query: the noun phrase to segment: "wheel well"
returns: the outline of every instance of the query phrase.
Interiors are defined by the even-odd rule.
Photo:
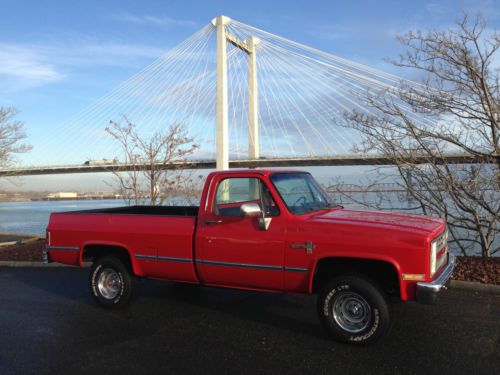
[[[320,260],[317,265],[315,271],[312,288],[313,293],[317,293],[321,288],[333,278],[341,274],[350,273],[356,273],[365,275],[378,283],[388,295],[398,297],[400,296],[399,280],[397,271],[393,265],[384,261],[363,259],[351,258],[326,258]]]
[[[114,256],[123,262],[123,263],[132,273],[133,269],[129,253],[125,248],[119,246],[103,245],[89,245],[84,247],[82,258],[82,262],[95,262],[99,258],[103,256]]]

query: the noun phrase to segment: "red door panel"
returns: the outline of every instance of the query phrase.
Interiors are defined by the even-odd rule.
[[[203,221],[199,222],[197,244],[197,267],[203,271],[199,274],[205,283],[262,289],[283,290],[284,284],[284,249],[286,230],[286,219],[284,215],[273,216],[268,230],[263,230],[259,228],[257,217],[244,218],[237,216],[225,216],[209,213]],[[249,202],[240,202],[236,204],[218,205],[223,208],[229,207],[237,212],[241,204]],[[212,206],[207,211],[212,212]],[[213,193],[209,199],[213,199]]]

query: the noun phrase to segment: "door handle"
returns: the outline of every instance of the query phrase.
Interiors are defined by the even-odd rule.
[[[224,222],[221,220],[206,220],[206,224],[220,224]]]

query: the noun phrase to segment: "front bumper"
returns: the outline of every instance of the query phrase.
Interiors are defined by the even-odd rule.
[[[455,256],[449,253],[448,258],[448,262],[446,266],[439,276],[433,281],[428,283],[421,282],[417,283],[416,298],[417,302],[427,304],[431,304],[436,302],[439,293],[442,289],[446,289],[452,276],[455,265]]]

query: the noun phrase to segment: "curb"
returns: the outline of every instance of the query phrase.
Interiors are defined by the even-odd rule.
[[[43,267],[50,268],[71,267],[75,267],[77,266],[73,266],[59,263],[52,262],[54,263],[48,263],[37,261],[0,261],[0,267],[5,267],[20,268],[24,267],[31,268],[45,268]]]
[[[488,284],[484,284],[477,282],[471,282],[455,280],[451,280],[450,284],[450,288],[455,289],[461,290],[481,292],[485,292],[491,294],[500,294],[500,285]]]

